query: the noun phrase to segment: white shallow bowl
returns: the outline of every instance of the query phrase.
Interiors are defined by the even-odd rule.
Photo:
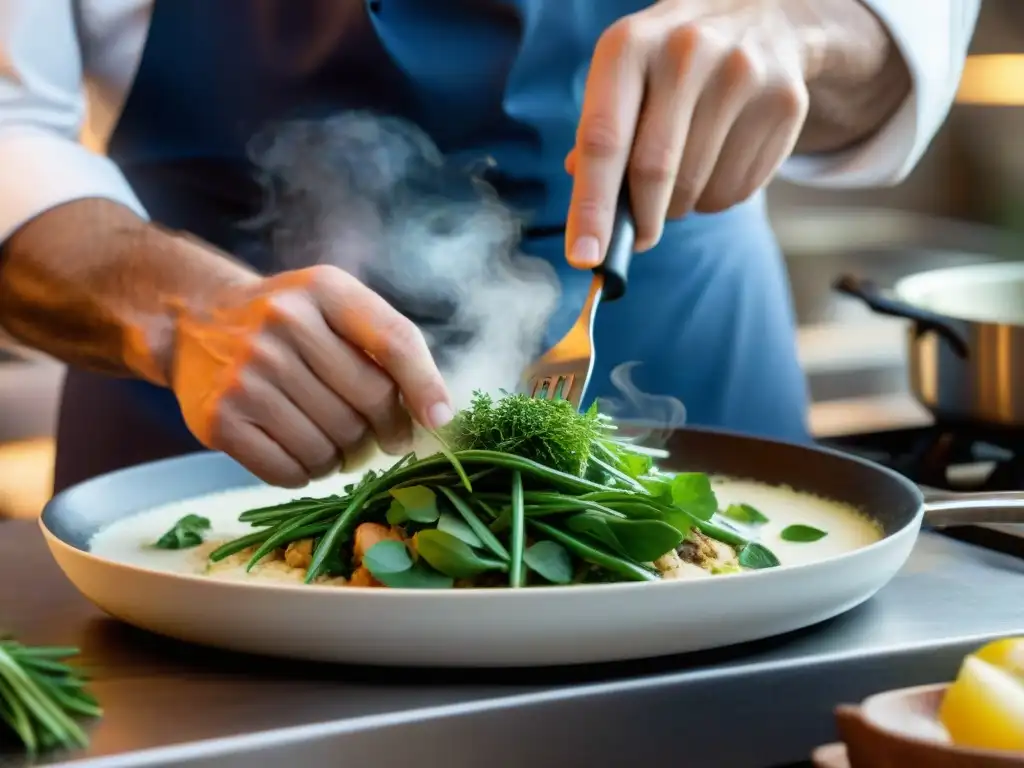
[[[673,454],[702,458],[687,461],[688,468],[793,485],[793,475],[807,475],[806,491],[851,502],[880,521],[887,536],[868,547],[820,562],[696,580],[502,590],[388,590],[223,581],[148,569],[100,558],[86,551],[92,535],[113,521],[168,502],[252,484],[257,481],[226,456],[205,453],[143,465],[92,480],[56,496],[45,509],[40,525],[56,562],[84,596],[111,615],[138,627],[177,639],[237,651],[321,661],[411,666],[504,667],[576,664],[662,656],[729,645],[789,632],[836,616],[865,601],[890,580],[909,556],[921,523],[922,505],[919,490],[899,475],[869,463],[832,452],[697,430],[682,430],[674,440]]]

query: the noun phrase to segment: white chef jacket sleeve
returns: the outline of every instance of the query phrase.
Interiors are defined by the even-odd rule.
[[[87,150],[79,141],[86,106],[83,85],[81,53],[76,30],[73,0],[1,0],[0,5],[0,244],[23,224],[52,207],[77,199],[100,197],[120,202],[144,216],[145,212],[123,175],[111,160]]]
[[[782,166],[779,176],[789,181],[811,186],[846,188],[893,185],[903,180],[918,162],[943,122],[954,99],[982,0],[861,0],[883,21],[901,51],[912,77],[912,92],[895,114],[876,134],[858,146],[841,152],[811,156],[793,156]]]

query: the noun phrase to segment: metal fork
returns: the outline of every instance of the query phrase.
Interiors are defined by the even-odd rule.
[[[593,330],[597,309],[601,302],[617,300],[625,294],[635,240],[635,228],[628,201],[628,192],[624,189],[620,197],[606,258],[602,264],[593,270],[593,277],[587,298],[578,319],[562,339],[524,371],[520,392],[536,397],[551,399],[559,398],[569,400],[578,410],[583,400],[594,368]]]

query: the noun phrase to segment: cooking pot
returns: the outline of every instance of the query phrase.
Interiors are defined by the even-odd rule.
[[[841,277],[834,286],[837,291],[858,298],[877,313],[909,320],[908,339],[909,384],[915,397],[941,421],[993,427],[1024,428],[1024,261],[964,266],[923,272],[900,279],[890,291],[884,291],[871,282],[848,275]]]

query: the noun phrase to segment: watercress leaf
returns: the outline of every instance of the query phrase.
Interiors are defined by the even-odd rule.
[[[399,500],[393,498],[386,514],[386,519],[389,525],[395,526],[400,525],[408,521],[409,517],[405,508]]]
[[[653,496],[660,500],[672,502],[672,476],[659,474],[657,475],[649,475],[638,479],[640,484]]]
[[[785,541],[804,543],[815,542],[825,537],[828,534],[824,531],[808,525],[800,524],[794,524],[783,529],[780,534],[780,538]]]
[[[751,505],[741,503],[730,505],[719,514],[731,520],[745,525],[754,526],[758,526],[763,525],[769,522],[769,518]]]
[[[615,517],[597,512],[588,511],[569,518],[567,524],[570,529],[579,533],[586,533],[626,557],[641,562],[649,562],[655,560],[674,548],[683,540],[683,535],[677,528],[661,520],[631,520]]]
[[[436,495],[431,489],[425,486],[412,486],[400,488],[394,488],[390,490],[390,495],[403,506],[408,519],[414,522],[425,524],[434,522],[438,520],[439,514]]]
[[[441,589],[452,588],[454,584],[454,579],[438,572],[421,562],[417,562],[408,570],[378,575],[374,574],[375,578],[387,587],[392,588],[421,589]]]
[[[751,569],[761,569],[780,566],[781,563],[771,550],[759,543],[755,542],[749,542],[739,550],[738,559],[739,565],[744,568]]]
[[[413,561],[407,547],[403,542],[392,540],[384,540],[376,543],[365,552],[362,562],[374,577],[381,581],[381,575],[404,572],[412,568]]]
[[[653,459],[648,455],[623,451],[619,456],[622,466],[622,470],[630,477],[634,479],[638,479],[647,474],[653,466]]]
[[[440,573],[456,578],[469,578],[487,571],[506,571],[508,566],[505,562],[480,555],[458,538],[444,531],[428,529],[418,532],[413,539],[416,550],[425,561]]]
[[[556,542],[548,540],[541,540],[526,549],[523,554],[523,560],[527,567],[551,583],[560,584],[567,584],[571,582],[574,574],[571,559],[566,549]]]
[[[192,514],[189,514],[181,518],[153,544],[155,548],[171,550],[177,550],[191,548],[198,546],[203,542],[203,535],[212,525],[207,518]]]
[[[463,519],[448,512],[441,512],[437,525],[437,530],[450,534],[472,547],[481,548],[483,543],[470,526]]]
[[[477,543],[464,539],[462,539],[472,546],[481,546],[489,550],[493,554],[503,560],[509,560],[509,553],[491,529],[487,527],[465,500],[454,491],[441,485],[440,489],[476,538]],[[481,502],[478,502],[489,516],[496,517],[495,512]]]
[[[673,504],[695,518],[705,521],[710,520],[718,508],[718,503],[709,478],[705,473],[679,473],[671,479],[671,495]]]

